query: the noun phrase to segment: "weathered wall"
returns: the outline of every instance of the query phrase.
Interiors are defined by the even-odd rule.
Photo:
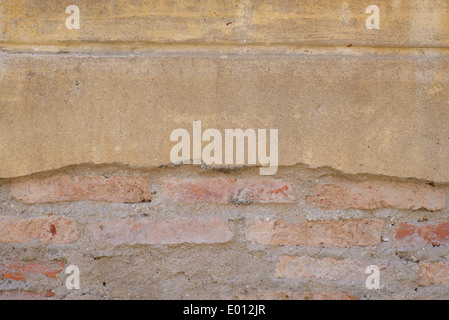
[[[442,182],[449,180],[448,162],[449,148],[448,109],[449,95],[445,89],[449,83],[449,60],[444,58],[393,58],[325,56],[230,56],[224,58],[217,55],[194,57],[180,53],[169,57],[151,54],[139,57],[81,56],[14,55],[3,57],[3,75],[0,84],[4,90],[0,113],[2,124],[0,151],[0,176],[11,177],[83,163],[119,163],[142,167],[152,167],[170,163],[170,151],[174,144],[170,140],[170,133],[177,128],[192,130],[192,121],[201,120],[203,129],[216,128],[222,132],[228,128],[275,128],[279,130],[279,165],[304,163],[313,167],[328,166],[350,173],[364,172],[404,177],[413,177]],[[17,128],[28,128],[25,132]]]
[[[308,0],[263,0],[259,1],[241,0],[191,0],[187,1],[167,0],[160,1],[150,0],[128,0],[98,1],[80,0],[75,2],[68,0],[33,1],[25,0],[2,0],[1,6],[3,21],[0,38],[4,43],[29,44],[55,44],[71,42],[143,42],[172,43],[227,44],[234,45],[249,43],[338,46],[351,44],[355,46],[428,47],[447,47],[449,43],[447,36],[449,28],[449,4],[444,0],[393,0],[362,3],[358,0],[335,1],[331,0],[312,1]],[[370,31],[365,28],[365,21],[369,15],[365,13],[365,8],[372,4],[377,5],[381,12],[381,32]],[[69,16],[65,12],[66,7],[74,4],[80,8],[82,15],[80,31],[74,32],[65,28],[65,19]]]
[[[356,0],[338,1],[245,1],[166,1],[140,0],[88,1],[0,0],[0,299],[421,299],[446,298],[449,291],[449,211],[446,195],[449,187],[448,146],[449,4],[444,0],[399,0],[365,3]],[[203,129],[279,129],[279,169],[274,176],[260,177],[258,167],[240,166],[172,165],[170,133],[179,127],[192,131],[192,121],[201,121]],[[64,269],[71,264],[80,268],[81,289],[67,290]],[[380,7],[380,30],[365,28],[366,7],[372,3]],[[365,268],[370,265],[380,266],[380,290],[367,290]],[[74,4],[80,7],[80,30],[67,29],[65,7]]]
[[[311,169],[304,166],[291,166],[280,169],[274,178],[260,178],[256,169],[229,171],[204,170],[187,166],[142,170],[113,166],[89,166],[83,165],[35,175],[31,178],[7,179],[2,181],[0,206],[1,294],[46,294],[59,299],[190,299],[260,298],[327,299],[398,299],[447,298],[449,282],[449,269],[447,261],[448,223],[447,185],[430,185],[423,182],[362,175],[348,176],[329,169]],[[375,264],[381,268],[380,290],[368,290],[365,286],[365,267]],[[80,267],[81,290],[68,290],[65,285],[66,275],[63,271],[69,264]]]

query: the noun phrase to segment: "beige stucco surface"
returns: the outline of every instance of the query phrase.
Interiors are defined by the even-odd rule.
[[[184,128],[192,132],[192,121],[202,120],[203,131],[208,128],[224,129],[273,128],[279,130],[279,165],[303,163],[313,167],[327,166],[349,173],[367,173],[426,179],[442,182],[449,181],[448,161],[449,145],[449,95],[446,89],[449,81],[449,59],[444,57],[394,56],[312,55],[295,54],[278,56],[266,54],[243,55],[215,53],[196,55],[183,52],[166,54],[148,53],[135,56],[119,55],[3,54],[0,58],[0,178],[19,176],[81,163],[117,163],[140,167],[152,167],[170,163],[170,151],[175,143],[170,141],[170,133],[176,128]]]
[[[449,43],[449,3],[445,0],[392,0],[388,1],[332,0],[311,1],[307,0],[188,0],[184,1],[168,0],[115,0],[109,1],[73,0],[0,0],[0,43],[35,45],[39,44],[78,43],[97,41],[102,43],[119,42],[172,43],[222,43],[235,45],[252,43],[332,46],[336,45],[405,47],[447,47]],[[80,30],[66,30],[65,21],[69,15],[65,11],[66,7],[75,4],[80,8]],[[365,21],[371,15],[365,11],[369,5],[377,5],[380,10],[380,30],[368,30],[365,26]]]

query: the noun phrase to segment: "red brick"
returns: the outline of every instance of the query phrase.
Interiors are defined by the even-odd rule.
[[[233,187],[230,201],[238,204],[261,203],[291,203],[295,200],[291,193],[292,189],[291,184],[282,180],[253,178],[251,179],[245,179],[237,180]]]
[[[102,176],[73,176],[62,175],[45,178],[36,177],[32,178],[19,178],[12,181],[11,186],[11,195],[16,199],[25,203],[41,203],[65,201],[78,201],[85,200],[124,203],[146,202],[151,200],[151,194],[150,185],[148,179],[143,177],[125,177],[115,176],[107,178]]]
[[[25,281],[27,274],[40,274],[45,276],[49,278],[56,279],[57,274],[61,273],[64,269],[64,261],[55,261],[46,263],[44,262],[31,262],[9,261],[0,262],[0,279],[8,279],[20,281]]]
[[[21,291],[0,291],[0,300],[45,300],[49,298],[54,297],[55,295],[52,291],[43,292]]]
[[[352,294],[338,292],[326,293],[293,292],[285,291],[256,290],[252,291],[246,292],[239,292],[234,295],[229,297],[228,299],[241,300],[358,300],[357,296]]]
[[[310,280],[344,281],[359,281],[366,280],[368,275],[365,273],[367,265],[358,260],[350,259],[332,259],[328,258],[320,259],[304,256],[299,257],[281,256],[275,268],[275,276],[279,278],[299,279]],[[381,270],[385,268],[384,266],[379,266]]]
[[[25,219],[8,216],[0,216],[0,242],[27,242],[35,240],[39,240],[46,244],[52,243],[71,243],[77,241],[77,232],[75,222],[67,218],[54,216],[32,219]]]
[[[443,210],[445,203],[445,194],[443,189],[425,184],[391,182],[376,180],[363,182],[345,182],[333,184],[318,185],[313,188],[315,195],[314,200],[317,206],[328,210],[340,208],[347,209],[366,209],[389,208],[407,209],[414,210],[424,209],[432,211]]]
[[[194,179],[172,178],[164,179],[163,192],[164,197],[176,202],[202,202],[225,203],[247,204],[254,203],[290,203],[294,201],[294,197],[291,194],[292,189],[291,184],[281,180],[269,179],[242,179],[238,180],[231,178],[208,178]]]
[[[102,220],[90,225],[90,229],[93,235],[94,240],[101,244],[114,246],[124,244],[132,245],[137,244],[169,244],[192,243],[198,244],[203,243],[221,243],[228,242],[234,236],[228,224],[227,220],[214,217],[190,218],[180,217],[163,220],[147,217],[149,218],[131,218],[111,220]]]
[[[246,236],[248,240],[258,243],[267,245],[318,246],[322,245],[338,247],[369,246],[379,245],[381,241],[381,232],[384,222],[380,220],[361,219],[359,220],[331,221],[303,222],[294,224],[290,224],[280,220],[267,222],[257,221],[251,224],[246,230]]]
[[[432,263],[430,262],[421,262],[419,265],[419,284],[423,286],[436,285],[441,286],[445,286],[449,285],[449,263],[441,262]]]
[[[449,222],[439,224],[435,225],[429,225],[419,226],[410,224],[403,222],[397,222],[394,227],[395,231],[395,244],[399,246],[407,246],[424,241],[431,244],[436,246],[445,244],[449,243]]]
[[[210,178],[201,179],[167,178],[169,179],[164,179],[163,192],[163,196],[175,202],[205,202],[226,203],[230,201],[230,197],[233,186],[237,180],[230,178],[217,178],[209,179]]]

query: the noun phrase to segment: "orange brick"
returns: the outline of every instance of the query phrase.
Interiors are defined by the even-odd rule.
[[[133,245],[136,244],[169,244],[192,243],[198,244],[203,243],[222,243],[230,241],[233,236],[233,232],[229,226],[227,220],[214,217],[188,218],[181,217],[163,220],[152,218],[131,218],[111,220],[102,220],[90,225],[90,229],[94,240],[100,244],[116,246],[123,244]]]
[[[50,291],[44,292],[22,291],[17,291],[13,290],[15,291],[0,291],[0,300],[45,300],[49,298],[53,297],[56,295],[54,293]]]
[[[257,203],[290,203],[294,201],[294,197],[291,194],[292,188],[290,183],[281,180],[256,178],[250,179],[215,178],[186,179],[182,178],[169,178],[164,180],[163,193],[164,197],[177,202],[201,202],[224,203],[246,204]]]
[[[395,231],[395,244],[401,246],[407,246],[424,241],[431,244],[436,246],[445,244],[449,243],[449,222],[447,222],[435,225],[430,225],[418,226],[410,224],[403,222],[397,222],[394,227]]]
[[[423,286],[435,285],[440,286],[449,286],[449,263],[443,262],[438,262],[434,263],[430,262],[421,262],[419,265],[419,284]]]
[[[46,244],[52,243],[71,243],[77,241],[77,232],[75,222],[65,217],[54,217],[56,216],[31,219],[25,219],[8,216],[0,216],[0,242],[28,242],[36,239],[41,241]]]
[[[57,274],[61,273],[64,269],[64,261],[42,262],[31,262],[9,261],[0,262],[0,279],[8,279],[20,281],[25,281],[27,274],[40,274],[45,276],[49,278],[56,279]]]
[[[315,196],[314,200],[317,206],[328,210],[340,208],[347,209],[364,209],[393,208],[415,210],[424,209],[432,211],[443,210],[445,203],[445,194],[443,189],[425,184],[392,182],[376,180],[363,182],[348,182],[332,184],[319,185],[314,187]]]
[[[11,195],[18,200],[25,203],[40,203],[66,201],[78,201],[85,200],[111,202],[125,203],[146,202],[151,200],[151,194],[150,185],[148,179],[143,177],[125,177],[115,176],[107,178],[102,176],[73,176],[62,175],[45,178],[36,177],[32,178],[22,178],[14,179],[11,184]]]
[[[384,222],[380,220],[360,219],[361,220],[329,221],[305,222],[290,224],[280,220],[267,222],[257,221],[251,224],[246,230],[246,236],[248,240],[258,243],[267,245],[318,246],[322,245],[338,247],[371,246],[380,244],[381,240],[381,232]]]

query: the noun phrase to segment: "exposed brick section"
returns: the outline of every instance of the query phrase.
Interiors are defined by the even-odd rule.
[[[54,297],[55,295],[52,291],[43,292],[21,291],[0,291],[0,300],[45,300],[49,298]]]
[[[94,240],[101,244],[114,246],[124,244],[132,245],[137,244],[169,244],[192,243],[198,244],[205,243],[221,243],[228,242],[233,237],[233,233],[228,224],[227,220],[214,217],[192,218],[177,217],[164,220],[152,218],[132,218],[112,220],[102,220],[90,225]]]
[[[346,259],[339,260],[327,258],[323,259],[316,259],[311,257],[303,256],[299,257],[281,256],[275,270],[275,276],[279,278],[286,278],[310,280],[344,281],[360,281],[366,279],[365,271],[367,266],[358,260]]]
[[[267,222],[257,221],[251,224],[246,231],[246,236],[248,240],[258,243],[268,245],[291,245],[296,246],[300,245],[313,246],[318,246],[322,245],[338,247],[368,246],[381,244],[381,232],[384,222],[380,220],[360,219],[361,220],[331,221],[305,222],[290,224],[280,220]]]
[[[164,197],[177,202],[202,202],[225,203],[247,204],[254,203],[292,203],[295,199],[291,194],[292,188],[290,183],[281,180],[267,179],[260,179],[256,178],[252,179],[213,178],[189,179],[173,178],[164,179],[163,192]]]
[[[435,285],[442,286],[449,286],[449,263],[439,262],[434,263],[428,262],[421,262],[419,265],[419,284],[423,286]]]
[[[27,274],[39,274],[52,279],[56,279],[56,276],[64,270],[64,261],[42,262],[26,262],[28,263],[17,261],[5,261],[0,263],[0,279],[8,279],[20,281],[25,281]]]
[[[395,244],[398,246],[408,246],[424,241],[436,246],[445,244],[449,243],[449,222],[439,224],[435,225],[429,225],[419,226],[410,224],[403,222],[397,222],[394,227],[395,231]]]
[[[18,200],[25,203],[40,203],[66,201],[78,201],[85,200],[124,203],[146,202],[151,200],[151,193],[149,179],[142,177],[125,177],[115,176],[107,178],[103,176],[74,176],[61,175],[45,178],[36,177],[32,178],[19,178],[14,180],[11,184],[11,195]]]
[[[75,242],[77,239],[76,223],[67,218],[54,216],[32,219],[25,219],[7,216],[0,216],[0,242],[28,242],[34,240],[39,240],[46,244],[53,243],[57,243],[62,244]]]
[[[329,210],[338,208],[349,209],[363,209],[392,208],[416,210],[423,209],[432,211],[443,210],[445,202],[445,194],[443,189],[425,184],[391,182],[375,180],[358,183],[356,182],[349,182],[319,185],[314,187],[316,206]]]
[[[309,293],[297,292],[281,291],[259,290],[253,290],[255,291],[243,292],[239,292],[234,295],[229,297],[229,299],[242,300],[358,300],[357,296],[352,294],[336,292],[330,293]]]

